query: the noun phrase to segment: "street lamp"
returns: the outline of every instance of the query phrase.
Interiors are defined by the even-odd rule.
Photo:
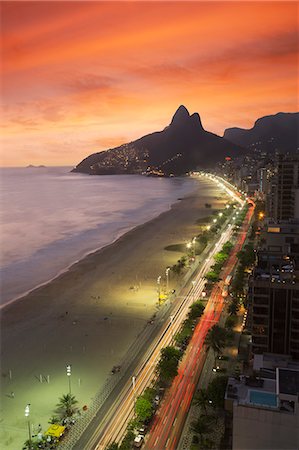
[[[136,385],[136,377],[134,376],[132,376],[132,381],[133,397],[133,402],[134,412],[135,410],[135,395],[136,391],[135,393]]]
[[[25,417],[28,418],[28,425],[29,441],[29,448],[31,449],[32,440],[31,436],[31,432],[30,417],[30,404],[27,404],[25,408]]]
[[[161,276],[158,276],[157,280],[158,294],[158,299],[160,303],[161,286]]]
[[[166,290],[168,294],[169,288],[169,277],[170,267],[167,267],[165,272],[166,276]]]
[[[66,365],[66,373],[68,377],[69,383],[69,394],[71,394],[71,365],[67,364],[69,365]]]

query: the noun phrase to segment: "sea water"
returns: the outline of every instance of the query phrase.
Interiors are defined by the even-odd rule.
[[[195,188],[194,180],[190,178],[152,178],[135,175],[93,176],[71,173],[71,167],[53,167],[49,168],[0,168],[1,194],[0,198],[1,266],[0,270],[1,288],[1,305],[11,302],[38,286],[54,278],[75,262],[81,259],[89,253],[110,244],[127,231],[159,215],[180,198],[192,192]]]

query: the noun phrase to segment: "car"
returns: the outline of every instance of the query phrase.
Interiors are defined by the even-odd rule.
[[[133,442],[133,446],[136,448],[140,448],[142,445],[144,441],[144,435],[140,434],[136,436]]]
[[[158,406],[160,402],[160,398],[159,395],[156,395],[154,399],[154,403],[157,407]]]

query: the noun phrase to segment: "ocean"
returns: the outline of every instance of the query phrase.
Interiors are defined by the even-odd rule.
[[[1,195],[0,199],[1,255],[0,259],[1,301],[2,306],[15,300],[31,290],[51,280],[88,254],[113,242],[129,230],[152,219],[170,208],[173,203],[195,190],[195,181],[190,178],[151,178],[135,175],[93,176],[70,173],[71,167],[51,167],[49,168],[0,168]]]

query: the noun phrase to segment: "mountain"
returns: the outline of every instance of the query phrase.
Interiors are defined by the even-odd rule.
[[[299,125],[299,113],[281,113],[281,112],[274,115],[263,117],[257,120],[251,129],[233,128],[225,129],[224,138],[228,139],[237,145],[245,147],[257,147],[266,152],[272,152],[276,150],[280,152],[295,152],[299,145],[299,139],[298,135]]]
[[[181,175],[197,168],[203,168],[212,167],[227,156],[237,156],[243,153],[241,148],[225,139],[204,130],[199,115],[195,113],[191,115],[182,104],[177,110],[172,119],[170,125],[161,131],[152,133],[134,141],[115,148],[93,154],[87,157],[75,167],[72,171],[93,174],[128,174],[145,173],[151,175]]]

